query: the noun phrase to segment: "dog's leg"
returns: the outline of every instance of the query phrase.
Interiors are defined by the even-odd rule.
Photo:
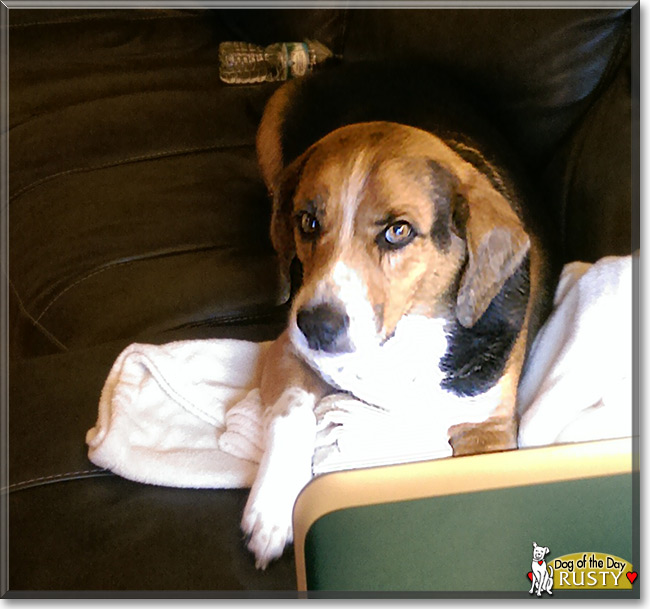
[[[453,426],[449,429],[449,441],[453,449],[454,456],[460,456],[517,449],[518,445],[518,423],[516,413],[516,397],[525,349],[525,340],[526,326],[524,326],[514,345],[504,372],[498,384],[501,393],[500,402],[491,417],[481,423],[464,423]]]
[[[544,562],[543,567],[540,571],[539,576],[539,580],[537,590],[537,596],[541,596],[545,589],[546,585],[547,575],[546,565]]]
[[[311,470],[316,430],[314,407],[327,387],[290,353],[285,335],[270,347],[261,385],[261,395],[264,405],[268,404],[265,416],[265,450],[243,514],[242,529],[250,538],[248,548],[255,554],[257,567],[265,569],[269,562],[281,555],[286,544],[292,542],[292,509],[298,494],[311,478]]]
[[[532,576],[532,580],[531,589],[529,590],[529,594],[533,594],[534,592],[535,585],[536,581],[536,576],[533,567]]]
[[[458,456],[517,449],[517,424],[513,418],[494,417],[482,423],[465,423],[452,426],[449,430],[449,436],[454,456]]]
[[[247,548],[255,554],[257,567],[264,569],[270,561],[280,556],[286,544],[292,542],[292,511],[295,500],[301,489],[310,480],[316,425],[313,409],[315,403],[314,396],[298,388],[288,388],[274,406],[267,420],[266,435],[266,448],[243,515],[242,529],[250,538]]]

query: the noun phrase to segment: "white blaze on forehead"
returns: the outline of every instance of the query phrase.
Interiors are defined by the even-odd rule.
[[[340,199],[339,203],[342,209],[342,222],[339,228],[340,232],[340,239],[345,240],[350,240],[354,238],[355,226],[355,220],[359,204],[363,194],[368,176],[368,154],[362,150],[357,152],[355,157],[350,161],[351,168],[348,163],[342,163],[342,169],[344,173],[344,177],[341,184]]]

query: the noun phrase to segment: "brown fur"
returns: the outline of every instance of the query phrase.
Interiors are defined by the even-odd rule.
[[[449,290],[464,261],[466,246],[470,262],[460,284],[457,300],[457,315],[462,324],[471,327],[482,314],[528,251],[530,242],[514,212],[486,178],[434,136],[416,129],[388,123],[365,123],[342,128],[328,135],[289,166],[280,177],[275,197],[272,230],[273,242],[285,265],[297,254],[302,263],[305,278],[301,301],[308,298],[310,277],[318,281],[332,262],[343,260],[364,275],[373,306],[384,308],[384,330],[387,337],[404,313],[415,311],[431,315]],[[435,160],[459,180],[458,193],[471,202],[467,227],[467,246],[454,234],[449,252],[442,252],[426,239],[395,255],[379,259],[376,251],[367,251],[378,221],[390,214],[410,220],[422,234],[429,234],[435,221],[429,186],[425,178],[427,160]],[[292,217],[307,204],[322,201],[324,242],[314,251],[296,238]],[[340,231],[345,216],[354,213],[352,233]]]
[[[270,345],[265,357],[265,363],[263,368],[260,386],[260,397],[263,404],[270,406],[276,403],[286,388],[293,386],[301,387],[314,395],[322,397],[328,392],[328,386],[303,362],[294,355],[291,350],[287,333],[285,332]]]
[[[288,97],[286,90],[272,99],[259,132],[258,145],[263,176],[274,197],[271,236],[282,263],[286,267],[296,254],[303,266],[303,285],[293,304],[294,310],[310,300],[315,289],[339,261],[362,277],[383,338],[389,338],[399,320],[407,313],[454,316],[466,327],[473,326],[529,251],[531,255],[531,294],[536,286],[537,253],[515,212],[487,178],[436,137],[418,129],[390,123],[364,123],[347,126],[330,133],[283,170],[278,137]],[[518,337],[501,381],[502,405],[490,420],[480,425],[458,425],[450,431],[454,455],[516,448],[515,397],[525,353],[526,327]],[[451,232],[448,247],[442,249],[429,237],[436,221],[427,163],[432,161],[452,177],[458,198],[467,206],[466,235]],[[265,378],[284,378],[287,384],[310,382],[311,372],[291,354],[284,334],[275,356],[269,357]],[[422,236],[403,249],[386,253],[378,251],[374,238],[387,218],[407,219]],[[317,244],[300,238],[296,224],[296,213],[307,210],[317,215],[322,230]],[[264,403],[271,404],[281,388],[263,391]]]
[[[280,133],[289,101],[293,91],[297,85],[297,81],[289,81],[274,93],[267,103],[261,123],[258,129],[256,140],[256,148],[259,166],[265,183],[270,195],[273,196],[279,177],[284,167],[284,157],[281,145],[281,138]]]

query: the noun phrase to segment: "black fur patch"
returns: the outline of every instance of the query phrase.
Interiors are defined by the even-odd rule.
[[[529,260],[528,255],[512,276],[508,279],[499,293],[490,304],[487,310],[472,328],[465,328],[457,320],[451,323],[447,336],[448,348],[440,363],[441,370],[446,374],[441,384],[443,388],[457,395],[465,397],[478,395],[485,392],[495,385],[503,373],[508,358],[524,321],[530,291],[529,270]]]
[[[469,217],[469,205],[464,196],[459,193],[455,193],[452,208],[452,229],[455,234],[462,239],[466,241],[466,228]]]
[[[430,171],[431,199],[434,205],[434,221],[430,233],[431,238],[436,247],[442,251],[447,252],[451,244],[452,203],[455,197],[455,191],[457,183],[455,176],[445,169],[435,161],[429,159],[428,166]]]

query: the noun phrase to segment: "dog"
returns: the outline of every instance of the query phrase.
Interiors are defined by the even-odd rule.
[[[541,596],[542,592],[546,592],[552,596],[553,576],[553,571],[552,567],[548,567],[544,559],[550,548],[539,546],[533,541],[533,547],[532,574],[532,584],[529,593],[533,594],[537,585],[537,596]]]
[[[310,479],[316,427],[313,409],[321,398],[338,389],[372,404],[397,404],[406,399],[418,399],[457,416],[448,433],[454,456],[517,448],[516,390],[528,347],[550,301],[545,245],[510,174],[460,129],[421,127],[435,114],[434,122],[450,113],[466,122],[469,113],[445,93],[449,87],[437,84],[431,98],[421,105],[426,121],[408,120],[418,95],[391,78],[381,69],[382,93],[367,87],[368,72],[352,73],[337,81],[330,75],[291,81],[277,90],[266,105],[257,135],[257,151],[261,172],[272,200],[271,239],[286,278],[298,260],[302,279],[291,306],[287,328],[271,346],[263,370],[260,391],[265,410],[266,449],[244,510],[242,526],[258,568],[265,568],[292,539],[292,509],[297,496]],[[403,349],[409,349],[408,333],[414,331],[430,345],[430,371],[416,378],[400,367],[399,349],[392,349],[390,359],[382,356],[400,335]],[[387,95],[396,87],[410,102],[395,115]],[[310,101],[328,109],[323,120],[303,109]],[[444,99],[436,113],[432,100]],[[381,100],[383,110],[371,105]]]

